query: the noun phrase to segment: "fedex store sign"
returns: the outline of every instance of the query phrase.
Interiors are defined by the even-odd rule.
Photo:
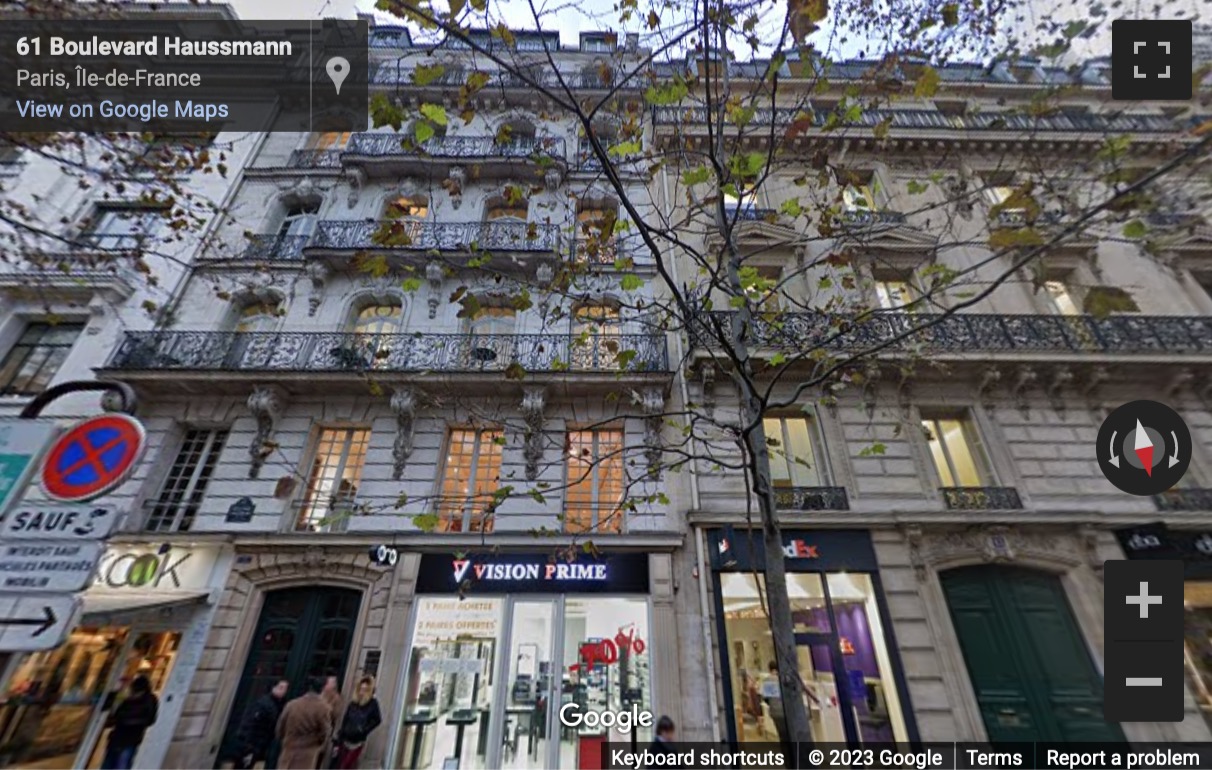
[[[488,593],[648,593],[648,558],[646,554],[616,554],[597,556],[582,554],[573,559],[551,553],[528,554],[426,554],[422,555],[417,587],[418,592],[441,593],[481,592]]]

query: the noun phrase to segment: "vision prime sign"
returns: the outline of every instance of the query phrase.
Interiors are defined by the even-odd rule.
[[[416,591],[423,593],[633,593],[647,593],[649,589],[648,558],[646,554],[626,553],[593,557],[583,554],[572,560],[553,554],[423,554]]]

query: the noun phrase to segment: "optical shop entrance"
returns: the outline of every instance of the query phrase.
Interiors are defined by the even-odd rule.
[[[651,693],[648,555],[624,554],[552,562],[549,554],[451,557],[426,554],[421,561],[412,625],[411,647],[402,688],[403,705],[392,767],[445,770],[569,768],[577,770],[600,768],[603,742],[647,744],[652,738],[651,727],[622,730],[590,723],[564,724],[590,712],[651,712]]]

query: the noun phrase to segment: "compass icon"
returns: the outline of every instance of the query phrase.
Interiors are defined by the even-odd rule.
[[[1100,427],[1097,440],[1097,455],[1101,470],[1108,480],[1119,489],[1134,495],[1146,496],[1158,494],[1176,485],[1185,473],[1191,460],[1191,439],[1189,430],[1179,415],[1169,407],[1156,401],[1138,400],[1114,409]]]

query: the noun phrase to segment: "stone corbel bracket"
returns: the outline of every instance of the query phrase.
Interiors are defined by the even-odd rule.
[[[865,378],[862,386],[861,393],[864,408],[869,420],[873,419],[876,408],[876,403],[878,399],[878,394],[882,371],[880,367],[876,366],[870,366],[865,371]]]
[[[1195,380],[1195,373],[1189,369],[1182,369],[1176,373],[1167,384],[1164,391],[1167,401],[1174,401],[1180,392],[1191,385]]]
[[[441,301],[440,294],[442,283],[444,276],[444,269],[441,263],[437,261],[431,261],[427,263],[425,272],[427,282],[429,286],[428,307],[429,312],[428,315],[429,319],[434,319]]]
[[[350,190],[347,199],[347,207],[352,209],[359,201],[360,193],[366,182],[366,174],[364,170],[360,168],[350,168],[346,170],[346,175],[350,183]]]
[[[1075,375],[1069,367],[1057,367],[1052,373],[1052,377],[1046,386],[1045,391],[1058,415],[1063,417],[1065,410],[1064,389],[1074,383]]]
[[[699,362],[698,369],[698,373],[702,395],[702,405],[708,416],[713,415],[716,402],[714,390],[715,390],[715,381],[717,373],[717,367],[712,363],[708,361]]]
[[[546,390],[542,387],[524,387],[521,410],[525,425],[523,454],[525,462],[525,474],[528,481],[537,480],[539,465],[543,457],[543,433]]]
[[[449,170],[448,177],[448,190],[453,209],[457,210],[461,207],[463,189],[466,182],[466,173],[464,168],[460,166],[454,166]]]
[[[271,439],[287,399],[285,392],[276,386],[257,385],[247,400],[247,407],[256,420],[257,428],[249,449],[250,460],[249,479],[257,479],[265,461],[274,448]]]
[[[1030,401],[1028,397],[1028,390],[1035,385],[1038,379],[1038,373],[1031,367],[1022,366],[1016,370],[1011,386],[1011,395],[1017,407],[1025,419],[1030,413]]]
[[[1102,385],[1110,379],[1110,372],[1105,366],[1095,366],[1089,370],[1081,387],[1082,396],[1086,401],[1088,408],[1093,411],[1097,411],[1099,406],[1098,399]]]
[[[397,423],[396,436],[393,446],[393,479],[401,480],[406,463],[414,448],[414,439],[415,417],[421,395],[420,390],[412,387],[402,387],[394,390],[389,401],[390,410],[395,414]]]
[[[645,453],[649,476],[658,480],[660,476],[661,446],[661,428],[665,402],[663,391],[658,388],[648,388],[641,395],[641,404],[644,415],[645,431],[644,435]]]
[[[988,396],[1000,382],[1002,377],[1002,371],[996,367],[991,366],[983,369],[981,373],[981,378],[977,388],[976,399],[978,403],[982,403],[988,409],[993,409],[992,404],[987,402]]]
[[[896,392],[897,401],[904,416],[907,420],[911,413],[912,401],[912,373],[906,370],[901,373]]]
[[[330,274],[330,269],[323,262],[313,261],[307,267],[307,274],[312,283],[312,287],[308,299],[308,317],[314,317],[318,311],[323,299],[325,285]]]
[[[545,184],[548,190],[557,190],[563,181],[562,175],[559,169],[551,166],[544,174],[544,178]]]

